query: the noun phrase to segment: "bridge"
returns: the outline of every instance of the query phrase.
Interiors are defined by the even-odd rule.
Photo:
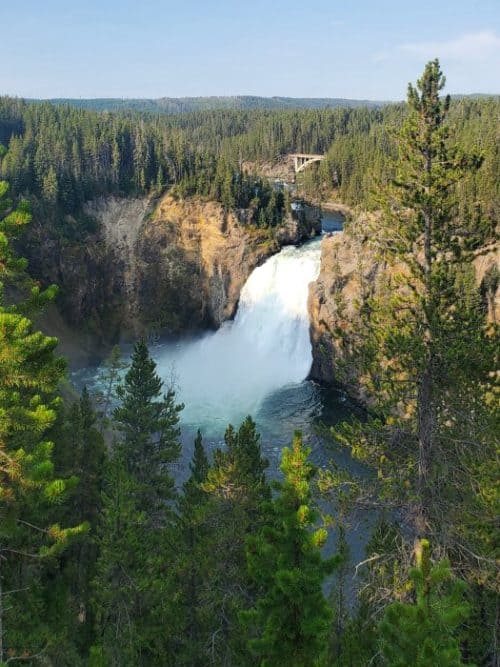
[[[325,155],[313,154],[297,153],[299,154],[291,154],[290,157],[294,159],[294,163],[295,173],[299,173],[307,167],[315,162],[319,162],[325,159]]]

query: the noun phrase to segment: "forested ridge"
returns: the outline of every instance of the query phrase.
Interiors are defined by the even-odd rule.
[[[498,448],[497,325],[488,315],[474,278],[472,260],[493,239],[498,208],[497,100],[450,100],[440,96],[445,81],[437,61],[431,61],[403,105],[378,109],[284,112],[208,112],[150,118],[127,114],[105,114],[5,99],[1,103],[2,176],[0,196],[0,664],[117,666],[140,665],[339,667],[496,665],[498,661]],[[183,411],[172,388],[163,385],[144,339],[137,342],[127,364],[115,348],[103,368],[100,395],[76,394],[66,386],[66,364],[57,354],[57,340],[37,331],[32,318],[55,298],[56,286],[43,290],[32,281],[12,245],[36,213],[57,221],[59,212],[76,212],[84,200],[103,193],[137,194],[172,186],[174,193],[214,197],[231,209],[259,197],[257,225],[277,224],[266,216],[284,203],[261,176],[243,171],[242,162],[268,160],[291,150],[329,151],[328,157],[303,185],[319,196],[322,186],[350,203],[377,209],[366,229],[377,255],[393,268],[392,281],[363,308],[358,340],[349,352],[359,365],[361,382],[374,399],[364,417],[328,427],[331,439],[376,472],[372,479],[359,479],[334,466],[316,470],[299,432],[282,454],[281,479],[271,484],[256,425],[251,417],[225,431],[224,444],[209,456],[198,432],[188,480],[178,489],[174,471],[181,449],[179,423]],[[349,509],[377,506],[381,513],[362,562],[353,574],[345,538]],[[317,505],[334,507],[337,542],[332,558],[322,553],[332,522]],[[360,581],[355,605],[345,599],[346,577]],[[14,305],[7,297],[14,286],[19,298]]]
[[[109,111],[132,110],[143,112],[168,113],[181,113],[204,110],[233,109],[280,109],[291,108],[295,109],[306,108],[355,107],[360,106],[381,106],[382,102],[336,98],[314,98],[266,97],[244,95],[240,96],[218,96],[173,98],[165,97],[154,99],[122,99],[118,98],[88,99],[51,99],[50,102],[58,104],[68,104],[75,107],[99,111]]]
[[[0,98],[0,142],[10,149],[1,162],[1,175],[10,182],[14,193],[30,195],[46,209],[58,208],[61,213],[76,212],[86,200],[107,193],[133,195],[162,191],[169,186],[182,196],[197,194],[220,201],[230,208],[256,207],[255,223],[261,209],[265,209],[272,194],[265,179],[260,178],[259,167],[264,162],[274,163],[294,151],[327,154],[327,159],[302,175],[305,192],[316,199],[335,197],[347,205],[374,207],[372,191],[376,179],[387,180],[393,176],[392,165],[396,150],[395,136],[406,114],[406,105],[388,105],[380,109],[348,108],[271,111],[240,111],[236,110],[200,111],[177,115],[142,114],[133,112],[101,113],[46,103],[29,104],[18,99]],[[493,98],[464,98],[452,101],[448,121],[453,127],[457,140],[464,150],[476,149],[482,151],[483,163],[479,171],[465,179],[458,194],[462,208],[482,205],[491,218],[498,216],[499,131],[498,127],[499,99]],[[276,215],[261,216],[261,224],[271,224],[279,218],[282,204],[278,202]],[[243,167],[249,163],[254,165],[253,171]]]

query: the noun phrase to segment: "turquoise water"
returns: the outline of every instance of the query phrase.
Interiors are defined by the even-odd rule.
[[[229,422],[236,426],[250,413],[260,431],[263,453],[269,461],[269,476],[280,476],[279,467],[282,448],[290,443],[296,430],[302,431],[304,441],[312,448],[312,461],[319,467],[328,467],[330,461],[361,475],[367,474],[345,451],[334,446],[330,438],[324,435],[327,426],[349,418],[358,409],[340,389],[323,387],[307,379],[312,361],[307,301],[309,283],[318,276],[320,264],[321,236],[299,247],[287,246],[252,272],[242,291],[237,313],[233,321],[227,322],[217,331],[175,341],[161,342],[150,348],[160,374],[167,386],[174,386],[178,399],[186,405],[181,417],[183,453],[174,469],[179,484],[188,476],[195,434],[200,428],[208,451],[223,445],[223,434]],[[363,549],[374,518],[367,512],[350,516],[349,521],[356,529],[349,531],[348,541],[355,561],[363,559]],[[323,220],[324,233],[336,233],[342,229],[342,217],[335,214],[325,214]],[[99,369],[81,370],[76,379],[79,384],[86,383],[92,390]],[[332,551],[336,533],[332,529],[326,551]],[[333,506],[322,504],[326,512],[335,513]]]

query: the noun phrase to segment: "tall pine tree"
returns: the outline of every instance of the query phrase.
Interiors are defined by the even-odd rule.
[[[175,577],[173,600],[174,613],[172,625],[175,629],[176,638],[175,647],[176,665],[189,665],[193,667],[203,667],[207,662],[205,629],[207,619],[203,612],[204,606],[203,592],[208,574],[206,567],[207,551],[210,547],[210,527],[207,519],[209,507],[209,496],[202,486],[206,481],[209,468],[209,463],[203,445],[201,433],[198,431],[195,441],[193,458],[190,466],[191,474],[188,480],[184,483],[182,493],[178,502],[178,516],[175,535],[176,542]]]
[[[168,466],[178,458],[180,451],[178,422],[179,413],[184,406],[175,404],[175,392],[170,389],[162,396],[163,383],[156,371],[156,364],[150,356],[146,343],[141,339],[134,348],[130,367],[122,383],[117,387],[117,395],[121,403],[114,411],[114,419],[122,436],[119,444],[127,470],[137,483],[140,496],[140,509],[148,513],[152,522],[165,512],[167,501],[173,499],[175,492],[175,485]]]
[[[72,492],[71,499],[65,508],[58,506],[53,513],[70,526],[85,522],[90,526],[88,534],[65,551],[59,562],[59,591],[53,582],[49,587],[54,611],[58,608],[54,598],[63,595],[62,591],[66,589],[66,605],[58,605],[62,612],[60,619],[54,619],[54,624],[68,627],[69,640],[84,656],[93,640],[94,622],[90,600],[91,582],[94,578],[98,551],[96,534],[102,507],[102,495],[107,459],[106,447],[98,426],[96,414],[88,390],[84,388],[79,399],[72,404],[67,411],[61,411],[62,426],[54,431],[54,463],[59,474],[66,477],[76,475],[79,483]],[[60,650],[67,650],[67,646],[60,641]]]
[[[484,471],[495,459],[495,422],[491,399],[495,337],[475,280],[473,263],[490,231],[487,222],[458,215],[456,190],[467,174],[476,171],[482,161],[473,153],[466,155],[453,139],[453,130],[448,121],[450,99],[440,97],[445,81],[437,60],[429,62],[416,86],[408,88],[408,113],[399,137],[399,157],[395,166],[396,177],[389,185],[380,186],[378,200],[381,211],[369,224],[369,243],[374,261],[386,268],[374,294],[360,310],[359,338],[350,357],[356,360],[363,392],[371,398],[369,419],[333,429],[337,439],[349,445],[354,455],[376,468],[379,497],[407,511],[407,524],[412,526],[414,539],[430,536],[434,548],[444,550],[477,576],[485,577],[494,549],[489,530],[494,514],[493,505],[483,502],[484,492],[490,497],[491,483]],[[484,539],[479,541],[472,522],[466,529],[463,520],[471,506],[480,508]],[[485,560],[471,558],[472,552]]]
[[[99,640],[93,651],[95,661],[101,655],[112,664],[142,664],[155,665],[170,664],[172,640],[165,628],[173,626],[169,597],[172,593],[173,571],[176,551],[173,522],[174,514],[171,502],[175,496],[175,484],[170,467],[180,453],[178,421],[182,405],[176,405],[173,389],[162,395],[163,383],[156,371],[156,366],[143,340],[135,345],[129,369],[116,392],[120,403],[114,410],[115,423],[121,438],[113,447],[114,452],[110,466],[110,478],[103,498],[104,510],[99,533],[98,546],[100,552],[94,586],[95,611]],[[112,637],[119,634],[122,639],[118,646]]]
[[[61,552],[71,538],[86,530],[85,524],[66,530],[52,520],[54,506],[62,504],[67,494],[76,485],[76,478],[62,480],[54,474],[53,444],[48,438],[48,432],[55,422],[60,403],[57,391],[65,369],[64,361],[55,355],[57,339],[47,337],[37,330],[25,313],[54,296],[53,288],[44,293],[34,286],[28,298],[16,306],[7,304],[3,290],[4,284],[15,279],[18,286],[28,282],[21,273],[26,264],[17,258],[10,247],[11,238],[31,219],[24,204],[16,208],[7,198],[7,183],[0,181],[0,563],[0,662],[7,658],[27,660],[48,650],[53,637],[45,619],[42,579],[46,561]]]
[[[254,608],[240,615],[250,633],[254,635],[248,642],[249,649],[262,666],[275,666],[304,667],[325,664],[332,613],[322,592],[322,586],[326,576],[334,571],[337,559],[322,560],[320,550],[326,539],[326,530],[319,528],[312,530],[319,516],[311,505],[311,480],[315,472],[308,460],[310,450],[303,447],[300,434],[296,433],[291,447],[283,450],[281,469],[286,479],[277,485],[278,495],[272,502],[270,516],[256,537],[249,537],[247,544],[247,560],[251,577],[263,588]]]
[[[99,553],[93,585],[93,609],[96,625],[96,643],[92,649],[91,654],[95,664],[100,666],[119,667],[123,665],[140,665],[153,664],[146,638],[151,611],[151,599],[149,593],[153,574],[150,568],[151,550],[157,549],[157,540],[153,539],[145,510],[138,508],[138,485],[128,472],[120,452],[108,464],[102,501],[103,505],[102,515],[97,534]]]
[[[201,524],[197,536],[202,540],[198,548],[201,555],[196,566],[199,584],[197,617],[200,625],[197,641],[203,652],[196,656],[197,664],[229,665],[242,664],[247,653],[238,620],[239,611],[250,606],[257,593],[257,586],[248,575],[245,556],[245,543],[248,536],[262,526],[265,514],[265,507],[270,498],[270,488],[264,476],[268,463],[261,455],[260,436],[252,419],[248,416],[237,430],[229,425],[225,434],[226,447],[215,451],[213,462],[200,489],[206,494],[196,512],[196,521]]]

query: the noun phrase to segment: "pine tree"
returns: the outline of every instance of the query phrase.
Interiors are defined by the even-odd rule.
[[[175,573],[175,593],[173,623],[178,638],[175,650],[176,664],[194,667],[203,667],[207,662],[205,627],[206,620],[203,616],[203,591],[207,573],[206,569],[207,551],[210,547],[210,530],[207,524],[208,494],[203,488],[209,469],[209,463],[203,445],[201,433],[198,431],[195,441],[193,458],[190,465],[191,475],[183,486],[183,491],[178,503],[178,520],[176,526],[176,549],[177,553],[174,565]]]
[[[65,530],[51,520],[53,507],[63,503],[68,493],[76,484],[76,478],[60,479],[54,473],[53,444],[48,438],[48,432],[55,422],[60,404],[57,389],[66,369],[63,360],[55,356],[56,339],[44,336],[23,313],[29,310],[30,301],[40,302],[51,296],[53,290],[44,294],[34,287],[29,299],[17,306],[7,304],[3,292],[3,284],[16,276],[22,285],[21,272],[26,263],[16,258],[9,244],[14,233],[29,221],[29,213],[25,207],[16,208],[6,199],[7,185],[0,181],[0,483],[0,661],[25,655],[25,659],[46,650],[52,638],[44,618],[44,603],[41,586],[44,563],[48,557],[59,554],[73,537],[85,532],[86,524]]]
[[[119,445],[128,471],[137,483],[141,496],[140,509],[148,513],[152,522],[166,511],[166,502],[174,497],[175,485],[168,466],[177,459],[180,452],[178,421],[183,405],[175,405],[175,392],[171,389],[162,397],[163,382],[156,372],[156,364],[150,356],[146,343],[142,340],[135,344],[130,367],[122,383],[116,391],[121,403],[114,411],[114,419],[123,437]]]
[[[108,417],[113,399],[115,398],[116,387],[120,379],[120,372],[126,367],[126,363],[122,359],[122,353],[120,348],[117,344],[112,349],[109,355],[105,360],[103,364],[102,371],[99,378],[100,382],[104,385],[104,389],[102,393],[99,397],[102,403],[102,413],[105,423]]]
[[[232,469],[232,482],[235,487],[244,489],[248,499],[249,491],[261,498],[268,497],[269,489],[265,474],[269,462],[262,457],[260,440],[260,436],[256,428],[256,424],[249,415],[242,423],[236,432],[231,425],[226,431],[225,436],[226,451],[223,457],[225,467],[229,465]]]
[[[80,400],[72,406],[68,419],[68,437],[71,443],[72,471],[78,478],[79,482],[73,497],[74,501],[75,517],[77,522],[85,520],[94,525],[99,512],[103,475],[103,469],[106,459],[106,452],[104,440],[97,427],[97,419],[88,390],[85,386],[81,393]]]
[[[404,667],[411,665],[417,667],[459,667],[466,664],[461,659],[459,643],[456,636],[456,630],[469,616],[469,606],[464,600],[465,584],[461,581],[452,579],[449,562],[445,560],[435,565],[431,565],[428,540],[421,540],[416,553],[416,567],[411,570],[410,577],[415,593],[415,603],[394,602],[388,606],[379,627],[381,649],[385,664],[391,667]]]
[[[165,180],[163,168],[160,164],[157,171],[156,182],[156,190],[158,194],[161,194],[165,186]]]
[[[44,174],[42,182],[42,193],[45,200],[52,205],[54,205],[57,203],[59,186],[58,188],[58,181],[56,172],[53,166],[50,166],[46,174]]]
[[[150,586],[149,553],[152,548],[147,516],[138,506],[138,491],[136,483],[127,471],[125,463],[118,453],[108,465],[103,501],[102,517],[98,531],[99,555],[93,587],[93,606],[96,623],[96,643],[91,652],[94,657],[100,653],[104,664],[110,667],[147,664],[147,645],[144,640],[145,628],[148,624],[150,608],[147,593]]]
[[[264,520],[266,503],[270,500],[270,488],[264,475],[269,463],[261,456],[260,437],[252,419],[248,416],[237,430],[230,425],[225,432],[225,450],[215,450],[212,466],[208,469],[206,479],[201,485],[202,496],[200,505],[196,505],[195,520],[199,526],[196,530],[197,539],[202,540],[197,549],[195,566],[199,583],[197,616],[199,624],[197,639],[203,652],[195,657],[199,664],[242,664],[246,651],[238,620],[238,612],[249,605],[256,595],[257,587],[249,577],[246,566],[245,549],[246,538],[260,527]],[[189,493],[198,494],[199,490],[194,486]]]
[[[191,474],[188,480],[183,487],[183,494],[181,504],[181,514],[184,505],[186,510],[190,511],[191,507],[195,507],[206,498],[206,493],[202,487],[207,478],[209,467],[209,462],[203,444],[201,432],[198,430],[194,443],[194,449],[193,458],[190,467]]]
[[[64,654],[72,646],[85,656],[93,640],[94,622],[90,600],[91,582],[95,575],[95,568],[98,555],[96,532],[102,507],[102,493],[107,457],[104,440],[97,426],[96,416],[88,390],[84,388],[79,399],[71,405],[66,415],[62,414],[62,427],[54,431],[54,464],[58,474],[65,477],[77,476],[78,482],[66,507],[55,507],[54,520],[58,518],[68,525],[77,525],[83,522],[89,525],[89,533],[66,549],[58,564],[58,569],[50,574],[48,586],[49,603],[54,611],[53,625],[60,631],[59,650]],[[65,596],[65,605],[58,604],[57,599]],[[61,633],[65,629],[66,637]],[[55,612],[60,612],[59,618]]]
[[[27,201],[21,202],[18,206],[14,208],[12,200],[8,197],[9,184],[5,181],[0,181],[0,248],[1,254],[0,277],[2,289],[6,281],[12,280],[13,277],[19,278],[27,263],[24,259],[17,257],[10,246],[11,239],[31,220],[31,215]],[[4,296],[1,292],[2,303]]]
[[[254,608],[241,614],[244,623],[254,636],[248,642],[249,649],[258,659],[260,665],[302,667],[325,664],[332,613],[323,595],[322,587],[325,577],[333,571],[337,562],[335,558],[323,560],[319,551],[326,540],[326,531],[322,528],[310,530],[317,522],[318,514],[311,506],[311,480],[315,472],[308,460],[310,450],[303,447],[300,434],[296,433],[291,447],[283,450],[281,469],[285,477],[282,483],[277,484],[278,495],[272,502],[271,516],[256,537],[249,537],[247,544],[247,558],[249,571],[254,580],[263,588]]]
[[[480,502],[476,490],[486,481],[482,465],[495,459],[494,417],[488,403],[491,390],[495,342],[474,277],[473,260],[487,237],[489,224],[460,217],[457,202],[457,186],[479,167],[481,160],[471,152],[467,156],[454,139],[448,119],[450,100],[440,95],[445,83],[438,61],[430,61],[416,87],[408,86],[408,113],[399,137],[399,154],[393,183],[379,187],[378,202],[381,212],[369,226],[370,245],[379,264],[387,267],[374,295],[360,308],[358,338],[353,347],[363,393],[371,397],[369,419],[334,429],[337,439],[351,447],[355,456],[377,469],[377,492],[384,502],[405,507],[414,534],[406,546],[411,549],[415,538],[432,535],[432,544],[452,554],[470,571],[479,567],[468,552],[478,553],[489,562],[493,553],[490,537],[479,544],[473,523],[464,531],[464,511]],[[492,507],[483,506],[483,524],[490,525],[493,516]]]
[[[333,613],[333,624],[330,639],[329,655],[334,665],[349,664],[350,653],[351,649],[350,641],[350,631],[351,620],[348,612],[346,584],[350,566],[350,552],[346,537],[344,525],[340,524],[337,529],[336,550],[340,560],[335,576],[335,585],[331,594],[330,602]]]
[[[114,411],[115,423],[122,437],[114,447],[110,484],[119,496],[108,490],[104,496],[105,508],[98,544],[100,552],[96,582],[96,613],[99,627],[103,626],[103,638],[94,651],[95,656],[101,651],[114,664],[168,664],[172,641],[165,628],[175,624],[176,619],[172,619],[169,599],[175,592],[172,587],[175,552],[172,501],[175,495],[175,484],[169,466],[178,456],[180,448],[178,423],[181,406],[176,404],[173,389],[162,395],[163,382],[156,373],[156,364],[151,358],[144,340],[135,345],[130,367],[116,393],[120,402]],[[121,627],[116,632],[124,633],[122,648],[112,646],[113,627],[117,624]],[[98,591],[100,587],[106,592],[107,598]],[[121,564],[124,559],[127,564],[126,572]]]

